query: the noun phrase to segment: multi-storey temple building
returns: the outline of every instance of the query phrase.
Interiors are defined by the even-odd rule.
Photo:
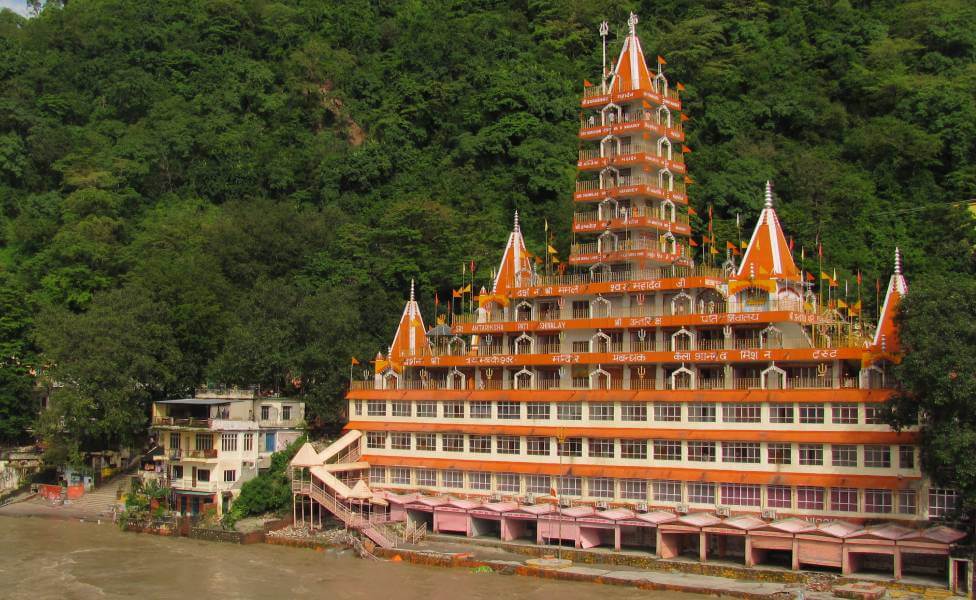
[[[566,273],[540,275],[525,247],[517,216],[490,290],[483,290],[472,315],[454,315],[449,335],[430,335],[412,291],[387,354],[378,356],[372,379],[351,382],[347,435],[318,455],[307,445],[295,459],[296,512],[323,506],[382,543],[390,542],[381,522],[407,518],[440,531],[589,546],[644,548],[664,559],[688,553],[704,561],[719,554],[745,562],[836,567],[846,573],[880,566],[894,575],[945,564],[950,548],[963,534],[927,522],[953,509],[954,493],[929,486],[920,468],[915,431],[894,431],[881,420],[881,409],[890,392],[887,367],[899,351],[893,317],[900,298],[908,292],[897,252],[879,323],[874,329],[823,304],[794,258],[777,215],[771,185],[741,261],[713,268],[693,260],[684,180],[682,103],[662,69],[649,70],[632,19],[618,61],[599,84],[585,88],[573,227],[576,236]]]

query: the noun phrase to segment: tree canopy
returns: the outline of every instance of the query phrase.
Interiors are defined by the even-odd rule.
[[[666,56],[668,77],[685,85],[692,205],[714,207],[718,237],[733,240],[737,213],[748,228],[762,203],[762,181],[775,180],[781,219],[799,249],[822,241],[826,258],[842,278],[856,271],[885,280],[894,244],[902,246],[911,278],[917,273],[972,273],[973,222],[960,202],[976,196],[976,6],[963,0],[757,3],[669,1],[483,1],[189,0],[182,2],[76,0],[48,3],[34,19],[0,11],[0,345],[6,378],[20,378],[0,395],[0,415],[23,414],[29,363],[63,386],[41,430],[70,450],[140,435],[151,400],[185,394],[202,381],[272,386],[307,398],[312,422],[337,420],[350,357],[369,358],[389,343],[412,278],[426,313],[459,282],[461,261],[476,260],[479,286],[499,257],[517,207],[531,251],[543,252],[543,218],[554,228],[563,256],[569,243],[580,91],[600,71],[599,21],[611,21],[611,55],[619,49],[628,11],[636,11],[646,54]]]

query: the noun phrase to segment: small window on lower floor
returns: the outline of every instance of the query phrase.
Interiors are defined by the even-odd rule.
[[[197,469],[197,480],[200,482],[210,482],[210,469]]]
[[[223,472],[224,478],[224,482],[235,482],[237,479],[236,470],[224,470]]]

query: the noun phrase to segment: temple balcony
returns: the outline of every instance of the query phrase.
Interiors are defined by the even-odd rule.
[[[672,152],[657,148],[654,144],[644,143],[638,143],[625,148],[620,152],[604,153],[602,148],[589,148],[580,150],[577,166],[580,171],[598,171],[610,166],[624,168],[650,165],[660,169],[668,169],[677,174],[685,174],[686,170],[682,153]]]
[[[649,133],[657,137],[665,136],[677,142],[683,142],[685,138],[683,128],[676,114],[672,120],[665,116],[661,116],[655,111],[638,110],[632,113],[623,115],[620,119],[604,123],[598,122],[596,118],[592,117],[588,120],[581,119],[580,124],[579,138],[583,140],[592,141],[602,140],[608,136],[618,136],[639,135]]]
[[[680,204],[688,204],[684,183],[676,180],[670,183],[661,180],[658,175],[640,173],[634,175],[618,177],[609,181],[603,181],[599,179],[577,181],[573,199],[578,202],[599,202],[609,198],[615,199],[628,198],[652,198],[671,201]]]
[[[602,244],[600,241],[572,244],[569,260],[570,264],[588,264],[624,262],[645,260],[651,262],[669,264],[690,265],[694,259],[691,250],[688,246],[666,241],[662,238],[655,239],[640,238],[634,239],[618,240],[612,244]]]
[[[625,213],[621,211],[610,211],[590,210],[575,212],[573,218],[573,230],[578,233],[593,232],[601,232],[607,229],[612,231],[629,230],[644,228],[673,232],[683,235],[690,235],[691,231],[688,215],[684,214],[675,214],[672,220],[660,210],[647,207],[633,207]]]
[[[585,87],[580,106],[584,108],[601,108],[611,103],[620,104],[643,101],[647,101],[659,106],[663,105],[672,110],[681,110],[681,101],[677,90],[669,88],[662,93],[651,90],[634,90],[618,93],[612,93],[605,90],[600,86]]]

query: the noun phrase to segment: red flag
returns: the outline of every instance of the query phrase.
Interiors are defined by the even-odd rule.
[[[693,247],[698,247],[699,245],[693,238],[689,238],[689,245]]]
[[[812,273],[808,272],[806,274],[806,280],[811,282],[816,281],[816,280],[815,276]]]
[[[693,152],[692,151],[691,148],[685,145],[682,145],[682,152],[685,153],[689,154]]]
[[[860,286],[862,283],[862,276],[860,271],[858,268],[857,272],[856,279],[858,285]]]
[[[676,87],[677,87],[678,91],[683,91],[685,90],[685,86],[679,82]]]
[[[472,275],[475,273],[475,263],[472,259],[470,262],[470,271]]]
[[[435,304],[435,307],[439,306],[439,298],[437,292],[435,292],[435,296],[434,300]]]
[[[794,240],[792,236],[791,235],[789,242],[789,247],[791,254],[794,250]]]
[[[817,247],[818,257],[820,258],[824,257],[823,256],[822,244],[818,237],[817,242]]]
[[[589,81],[585,79],[583,83],[585,88],[586,87],[589,88],[589,87],[593,87],[593,84]]]
[[[876,278],[876,291],[879,295],[880,293],[880,279],[878,278]]]

